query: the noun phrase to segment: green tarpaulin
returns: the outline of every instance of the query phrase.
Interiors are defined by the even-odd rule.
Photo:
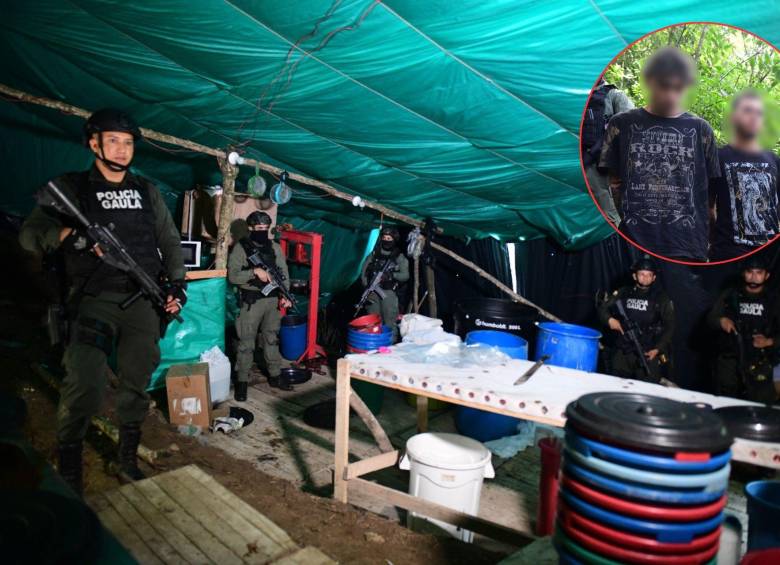
[[[239,145],[250,155],[314,177],[419,218],[433,216],[450,234],[516,240],[548,235],[569,248],[585,247],[611,233],[588,197],[579,169],[577,133],[582,107],[595,78],[616,53],[639,36],[664,25],[695,20],[719,21],[742,26],[772,41],[779,41],[778,1],[658,1],[651,3],[609,0],[543,2],[512,0],[304,0],[279,2],[240,0],[173,0],[146,2],[87,0],[5,1],[0,26],[1,80],[14,87],[91,109],[113,104],[128,109],[144,126],[213,146]],[[86,152],[75,147],[81,120],[27,105],[1,103],[0,157],[4,175],[0,206],[10,212],[27,213],[33,187],[71,163],[87,161]],[[138,158],[138,168],[178,192],[214,178],[214,159],[179,151],[167,153],[149,146]],[[373,213],[299,189],[283,213],[311,220],[324,219],[345,227],[365,227],[377,218]]]

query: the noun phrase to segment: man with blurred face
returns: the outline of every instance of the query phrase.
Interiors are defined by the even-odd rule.
[[[674,308],[672,302],[656,281],[657,266],[654,260],[646,256],[634,263],[632,270],[633,285],[621,288],[613,293],[599,308],[599,317],[603,325],[612,331],[613,343],[610,371],[617,376],[657,383],[661,381],[662,362],[668,355],[674,331]],[[650,371],[649,376],[640,358],[636,346],[625,333],[629,324],[634,325],[638,332],[638,339]],[[624,319],[618,307],[618,301],[629,320]]]
[[[713,130],[705,120],[684,111],[683,104],[686,93],[695,81],[696,70],[693,59],[673,46],[656,51],[646,62],[643,73],[648,93],[648,104],[644,107],[621,113],[610,119],[598,166],[610,175],[610,185],[622,212],[621,231],[633,241],[648,250],[666,257],[694,261],[706,261],[708,246],[708,185],[710,178],[720,175]]]
[[[742,280],[740,284],[723,292],[718,298],[708,318],[709,325],[719,333],[720,339],[715,369],[716,394],[761,402],[775,402],[776,396],[773,380],[773,369],[780,337],[780,310],[774,294],[769,292],[767,285],[770,275],[765,261],[754,254],[743,263]]]
[[[780,233],[780,216],[778,212],[778,201],[780,158],[771,151],[762,150],[759,141],[764,125],[764,105],[760,95],[753,91],[745,91],[733,99],[731,117],[732,137],[729,143],[718,151],[722,176],[711,181],[710,186],[711,215],[713,223],[710,260],[723,260],[739,257],[770,241]]]

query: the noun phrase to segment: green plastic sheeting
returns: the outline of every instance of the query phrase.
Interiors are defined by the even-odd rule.
[[[160,342],[161,356],[160,365],[151,377],[149,390],[165,387],[165,375],[169,367],[174,364],[199,362],[201,354],[216,345],[225,352],[225,332],[226,306],[225,294],[227,289],[225,278],[215,278],[189,282],[187,291],[188,300],[181,314],[183,322],[171,321],[165,335]]]
[[[240,145],[250,155],[311,176],[419,218],[433,217],[452,235],[513,240],[550,236],[568,248],[585,247],[611,233],[589,198],[579,170],[577,128],[587,93],[604,66],[628,43],[661,26],[688,21],[719,21],[741,26],[777,43],[780,38],[780,3],[775,0],[734,1],[659,0],[651,4],[621,0],[579,0],[548,2],[513,0],[303,0],[276,2],[257,0],[160,0],[153,2],[90,0],[6,2],[0,28],[1,80],[23,90],[63,100],[90,109],[113,104],[130,110],[145,126],[213,146]],[[2,166],[29,168],[78,134],[79,120],[24,105],[13,123],[2,113]],[[138,166],[179,192],[214,174],[214,159],[179,152],[150,151]],[[377,216],[299,187],[287,214],[312,220],[323,219],[348,227],[376,225]],[[3,185],[0,204],[6,210],[25,212],[19,191],[29,193],[43,176],[59,173],[47,164],[24,175],[37,181]],[[14,146],[14,132],[31,124],[58,132],[38,156],[24,154]]]

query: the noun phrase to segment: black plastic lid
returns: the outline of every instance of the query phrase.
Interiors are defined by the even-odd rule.
[[[583,396],[566,407],[567,423],[580,432],[607,443],[614,443],[647,451],[712,453],[721,452],[729,448],[732,442],[732,438],[722,420],[711,410],[664,398],[634,393],[591,393]]]
[[[730,406],[717,409],[716,412],[723,420],[732,436],[739,438],[767,442],[780,443],[780,410],[764,406]]]

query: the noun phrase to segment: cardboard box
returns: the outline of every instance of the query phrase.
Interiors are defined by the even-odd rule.
[[[172,365],[168,370],[166,377],[166,385],[168,401],[170,423],[176,425],[192,425],[207,431],[211,422],[211,405],[209,375],[209,364],[205,363],[199,363]]]

